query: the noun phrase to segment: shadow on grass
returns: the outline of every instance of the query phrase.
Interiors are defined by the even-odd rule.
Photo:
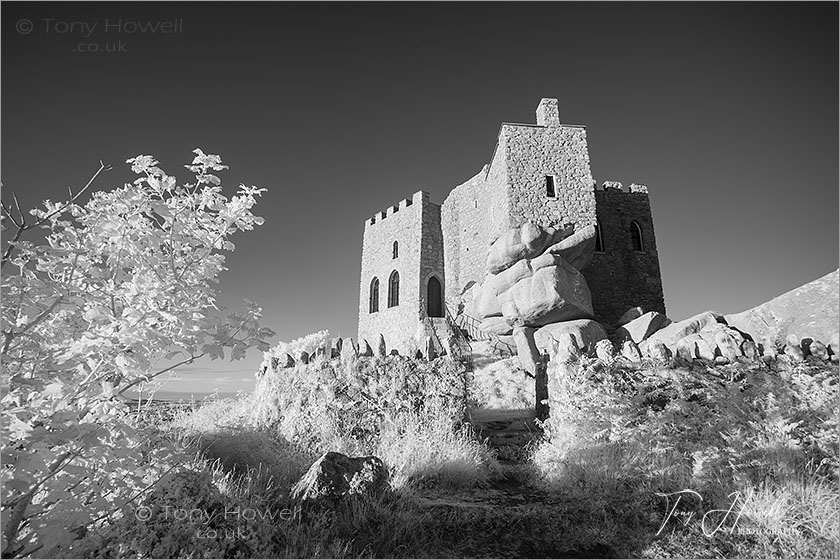
[[[188,448],[199,453],[210,462],[216,462],[225,473],[235,476],[253,475],[251,476],[270,478],[280,487],[290,488],[310,466],[316,458],[295,448],[292,444],[258,430],[240,428],[236,430],[217,431],[190,437],[187,442]]]

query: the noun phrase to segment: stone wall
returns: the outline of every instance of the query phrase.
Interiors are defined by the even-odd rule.
[[[471,281],[480,282],[484,276],[488,249],[493,240],[509,226],[509,214],[506,188],[507,178],[503,155],[505,151],[504,140],[501,136],[490,164],[476,175],[450,192],[441,208],[441,223],[443,238],[446,285],[446,300],[453,305]]]
[[[446,287],[444,268],[444,248],[441,224],[441,206],[429,202],[427,194],[423,192],[424,198],[422,207],[423,213],[421,228],[420,281],[421,296],[426,305],[429,305],[428,290],[429,281],[433,276],[441,283],[441,297],[445,299]]]
[[[585,129],[581,127],[558,125],[554,126],[503,125],[502,133],[505,137],[509,205],[511,227],[517,227],[529,219],[545,227],[552,225],[576,224],[581,227],[595,223],[595,199]],[[546,176],[554,177],[555,197],[548,196],[546,187]]]
[[[596,319],[603,323],[612,325],[629,307],[640,306],[647,311],[656,311],[665,314],[665,309],[658,255],[648,192],[645,186],[635,184],[626,189],[619,183],[607,182],[594,192],[596,201],[597,217],[605,251],[595,254],[590,267],[583,271],[591,292]],[[632,244],[631,229],[633,220],[640,225],[644,246],[644,252],[635,251]]]
[[[421,269],[442,271],[442,265],[420,267],[430,258],[434,258],[434,242],[430,241],[425,248],[422,242],[422,232],[436,226],[435,216],[439,216],[439,206],[429,203],[428,193],[419,191],[410,199],[406,199],[380,212],[365,221],[360,285],[358,341],[363,348],[365,339],[374,347],[380,333],[384,335],[388,351],[395,347],[401,354],[410,355],[417,346],[415,339],[420,322]],[[388,308],[388,289],[390,276],[393,270],[398,271],[400,279],[399,290],[399,306]],[[375,276],[379,279],[379,310],[373,314],[369,312],[370,283]],[[398,241],[398,258],[393,258],[393,241]],[[425,294],[425,283],[421,292]]]

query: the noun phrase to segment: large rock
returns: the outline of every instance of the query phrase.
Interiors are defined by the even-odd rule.
[[[566,364],[574,362],[577,360],[581,352],[576,340],[571,333],[564,333],[559,335],[557,341],[550,350],[550,361],[556,364]],[[549,386],[551,383],[551,376],[549,376]]]
[[[669,318],[657,312],[653,311],[644,314],[630,321],[618,328],[615,332],[617,339],[622,341],[630,339],[639,344],[658,331],[672,323]],[[627,317],[627,312],[623,317]]]
[[[594,225],[589,225],[573,233],[572,235],[549,247],[545,252],[557,255],[561,257],[578,270],[583,270],[590,265],[594,252],[596,241],[596,229]]]
[[[295,485],[292,490],[292,497],[303,502],[319,502],[324,501],[335,502],[347,496],[377,496],[389,490],[389,478],[388,471],[383,462],[378,457],[351,457],[335,452],[327,452],[316,461]]]
[[[519,260],[526,259],[543,253],[546,247],[570,235],[574,231],[570,228],[563,230],[557,230],[553,228],[545,229],[533,222],[528,221],[518,228],[512,228],[501,234],[490,246],[487,259],[487,270],[493,274],[503,271]]]
[[[476,317],[480,319],[491,317],[499,317],[502,315],[501,306],[497,298],[494,280],[495,276],[488,274],[476,292],[476,297],[474,301],[474,308],[476,312]]]
[[[765,303],[746,311],[726,316],[726,322],[751,335],[754,340],[769,338],[776,343],[783,344],[790,333],[799,339],[810,338],[823,341],[830,340],[840,321],[840,272],[836,270],[827,275],[777,297]]]
[[[676,346],[679,341],[687,336],[698,332],[708,325],[717,323],[719,315],[711,311],[708,311],[676,323],[672,323],[651,335],[645,342],[648,347],[655,341],[665,344],[672,352],[676,353]]]
[[[598,359],[605,363],[609,363],[612,362],[615,356],[615,349],[613,343],[608,339],[599,340],[595,345],[595,353]]]
[[[620,317],[616,323],[616,326],[619,327],[624,325],[640,317],[646,313],[643,308],[638,306],[629,309]]]
[[[499,335],[509,335],[513,333],[513,328],[504,317],[489,317],[482,320],[479,326],[479,329],[486,334]]]
[[[593,314],[590,291],[582,274],[561,258],[548,254],[554,264],[535,268],[532,276],[519,280],[509,289],[498,294],[503,316],[514,326],[532,326],[536,327],[563,321],[592,318]]]
[[[655,341],[646,348],[646,355],[651,359],[662,362],[667,362],[671,359],[673,354],[666,345],[659,341]]]
[[[642,358],[642,355],[640,350],[636,343],[629,339],[623,342],[620,349],[620,355],[624,358],[632,362],[640,362]]]
[[[734,362],[738,357],[742,356],[741,343],[733,335],[729,329],[721,329],[715,333],[714,338],[715,352],[729,361]]]
[[[341,351],[341,360],[344,362],[348,362],[354,360],[358,355],[358,348],[356,344],[352,338],[347,338],[342,342]]]
[[[714,349],[700,333],[693,333],[684,337],[677,342],[675,354],[680,358],[689,360],[698,359],[702,359],[710,361],[714,361],[715,357]]]
[[[534,338],[535,329],[528,327],[518,327],[513,330],[513,337],[516,347],[521,367],[526,371],[532,375],[536,375],[537,371],[537,366],[541,359],[541,354],[535,343]]]
[[[556,343],[563,334],[571,334],[576,340],[578,348],[588,351],[592,351],[598,342],[607,338],[607,334],[604,329],[598,322],[588,319],[576,320],[550,324],[540,328],[535,332],[534,337],[537,348],[544,351],[551,351],[552,345]]]

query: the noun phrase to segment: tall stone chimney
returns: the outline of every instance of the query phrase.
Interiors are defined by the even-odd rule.
[[[537,125],[551,127],[560,125],[558,102],[557,98],[543,98],[537,108],[536,113]]]

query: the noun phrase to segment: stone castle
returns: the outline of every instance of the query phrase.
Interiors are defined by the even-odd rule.
[[[421,348],[425,318],[468,317],[472,299],[471,289],[483,281],[487,272],[489,246],[506,232],[530,222],[544,228],[564,228],[576,231],[594,227],[594,252],[582,273],[591,295],[592,316],[601,324],[612,326],[629,307],[638,306],[665,314],[659,263],[647,187],[607,181],[598,187],[591,174],[585,126],[561,124],[557,99],[542,99],[536,111],[536,124],[502,123],[492,157],[479,173],[452,190],[441,205],[431,202],[427,193],[422,190],[365,220],[361,268],[358,340],[373,343],[382,334],[388,347],[408,355]]]

